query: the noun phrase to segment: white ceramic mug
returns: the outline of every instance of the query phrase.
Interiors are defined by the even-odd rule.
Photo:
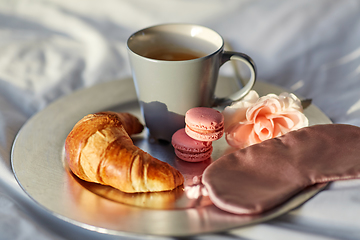
[[[206,27],[190,24],[165,24],[151,27],[141,30],[131,35],[127,41],[127,45],[133,78],[145,123],[151,134],[154,138],[170,141],[173,133],[184,125],[184,114],[191,108],[200,106],[213,107],[218,105],[227,104],[240,99],[250,91],[256,81],[256,66],[250,57],[242,53],[224,51],[224,40],[218,33]],[[246,64],[250,70],[250,78],[246,85],[237,92],[226,98],[217,98],[214,94],[220,66],[230,60],[238,60]]]

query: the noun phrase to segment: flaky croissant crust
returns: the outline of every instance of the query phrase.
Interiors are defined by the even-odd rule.
[[[125,192],[133,193],[136,192],[154,192],[171,190],[183,184],[184,180],[180,172],[168,164],[153,157],[133,144],[130,135],[139,133],[143,130],[143,126],[136,117],[128,113],[100,112],[101,113],[90,114],[81,119],[74,127],[67,137],[65,143],[65,151],[68,164],[72,172],[77,176],[83,180],[111,186]]]

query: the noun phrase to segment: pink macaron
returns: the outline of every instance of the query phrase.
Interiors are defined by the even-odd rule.
[[[183,128],[175,132],[172,137],[172,144],[175,150],[175,154],[181,159],[185,161],[192,162],[198,162],[203,161],[211,157],[211,154],[213,150],[212,143],[213,142],[199,141],[194,139],[190,137],[185,133],[185,129]]]
[[[223,136],[224,130],[224,116],[218,111],[212,108],[202,107],[198,107],[190,109],[186,112],[185,119],[186,126],[185,129],[186,133],[192,138],[201,141],[214,141],[219,139]]]

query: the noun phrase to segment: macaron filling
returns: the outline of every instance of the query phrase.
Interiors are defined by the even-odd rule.
[[[195,130],[190,127],[187,124],[184,131],[192,138],[199,141],[214,141],[220,139],[223,135],[224,132],[222,127],[220,130],[216,131],[201,131]]]
[[[211,145],[210,147],[207,151],[203,152],[194,152],[179,150],[180,149],[175,149],[175,152],[176,156],[185,161],[193,162],[197,162],[206,160],[206,159],[210,158],[213,150],[213,148]]]
[[[223,131],[224,129],[224,124],[218,124],[220,125],[216,128],[211,128],[203,126],[195,125],[195,126],[190,124],[186,124],[187,127],[193,131],[204,134],[212,133],[220,131]]]

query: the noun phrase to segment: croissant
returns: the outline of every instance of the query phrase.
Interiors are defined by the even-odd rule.
[[[128,113],[102,112],[94,114],[89,114],[77,122],[67,137],[65,143],[65,153],[68,164],[72,172],[81,179],[88,181],[111,186],[124,192],[132,193],[139,192],[154,192],[171,190],[183,184],[184,179],[180,172],[165,162],[158,160],[134,145],[130,135],[139,133],[143,130],[143,126],[136,117]]]

